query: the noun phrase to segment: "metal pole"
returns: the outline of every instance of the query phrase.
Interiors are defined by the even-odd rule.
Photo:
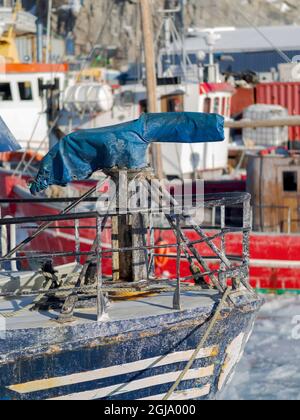
[[[176,264],[177,274],[177,282],[173,303],[173,309],[176,310],[181,310],[181,277],[180,279],[181,271],[181,244],[180,223],[180,218],[181,217],[177,216],[176,221],[176,227],[177,247],[177,260]]]
[[[186,0],[180,0],[181,12],[180,11],[181,29],[182,49],[183,65],[183,69],[184,77],[185,81],[187,77],[187,60],[186,41],[186,35],[185,16],[185,12]]]
[[[215,228],[216,224],[216,207],[213,207],[212,212],[212,226],[214,226]]]
[[[221,206],[221,228],[222,232],[221,247],[221,251],[226,257],[226,236],[224,230],[226,227],[226,208],[225,206]],[[222,261],[221,266],[221,271],[226,271],[226,267],[224,263]],[[227,285],[228,284],[223,284],[221,285],[225,288]]]
[[[43,24],[41,20],[42,19],[38,19],[37,24],[37,33],[36,38],[37,52],[36,54],[38,64],[43,62]]]
[[[80,265],[81,260],[80,253],[81,249],[80,236],[80,221],[77,219],[76,218],[74,227],[75,229],[75,249],[76,257],[75,261],[77,265]],[[76,212],[76,208],[74,212],[75,214]]]
[[[99,217],[97,217],[97,254],[96,252],[97,258],[97,322],[101,322],[105,320],[106,314],[106,306],[105,299],[103,293],[103,284],[102,261],[102,219]]]
[[[250,268],[249,270],[250,262],[250,231],[252,227],[252,219],[251,202],[251,198],[244,203],[243,208],[243,227],[245,230],[243,236],[243,262],[248,268],[248,279],[246,279],[247,283],[248,284],[249,284]]]
[[[53,0],[48,0],[48,9],[47,28],[46,49],[46,62],[47,64],[50,62],[51,40],[51,30],[52,16],[52,12]]]
[[[11,225],[10,228],[10,249],[12,249],[16,247],[16,239],[17,241],[16,234],[16,225]],[[11,269],[14,272],[18,271],[17,270],[17,261],[12,260],[17,257],[15,253],[13,256],[12,254]],[[8,225],[7,228],[8,230]]]
[[[150,250],[150,260],[148,274],[148,281],[150,278],[155,278],[155,256],[154,258],[155,250],[154,251],[155,243],[155,231],[154,226],[153,213],[150,213],[149,217],[150,235],[149,240],[150,238],[150,247],[152,247],[154,248]]]
[[[1,238],[0,247],[1,255],[3,255],[7,254],[8,250],[8,236],[7,232],[8,230],[8,226],[1,226],[0,229],[0,234]],[[2,269],[2,264],[0,264],[0,272],[3,268],[4,270],[4,266]],[[0,208],[0,218],[1,216],[1,206]]]
[[[249,120],[243,119],[239,121],[230,121],[232,120],[225,121],[225,127],[228,128],[235,129],[258,128],[262,128],[285,127],[294,127],[300,125],[300,115],[295,115],[297,116],[292,116],[284,118],[271,119],[265,120]]]

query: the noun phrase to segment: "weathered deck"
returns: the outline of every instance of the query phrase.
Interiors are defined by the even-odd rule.
[[[182,292],[182,311],[174,311],[173,306],[173,293],[166,293],[150,297],[143,297],[133,301],[122,301],[112,302],[108,311],[108,316],[107,323],[122,321],[139,320],[148,319],[152,317],[159,318],[173,313],[194,311],[198,309],[206,313],[210,313],[217,302],[218,292],[213,291]],[[40,328],[62,328],[61,324],[55,322],[59,314],[57,311],[39,312],[26,310],[26,306],[31,305],[35,297],[27,297],[18,299],[6,299],[0,298],[0,315],[4,313],[9,314],[21,310],[21,312],[17,313],[11,318],[7,318],[7,331]],[[70,325],[74,325],[96,322],[97,318],[96,308],[75,309],[74,320]]]

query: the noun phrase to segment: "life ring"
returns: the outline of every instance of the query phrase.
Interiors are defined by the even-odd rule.
[[[35,162],[41,162],[43,158],[43,154],[42,156],[41,154],[31,150],[27,150],[26,152],[22,152],[18,151],[14,152],[6,152],[0,153],[0,158],[3,162],[20,161],[23,156],[25,161],[28,161],[34,158]]]
[[[160,255],[158,256],[156,256],[155,261],[156,266],[160,268],[163,268],[167,265],[168,261],[169,258],[166,256],[170,254],[170,251],[168,245],[169,245],[167,242],[163,241],[159,241],[155,246],[162,247],[164,248],[157,248],[156,250],[156,254]]]

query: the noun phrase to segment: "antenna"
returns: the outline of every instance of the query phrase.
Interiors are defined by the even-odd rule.
[[[48,65],[50,61],[51,47],[51,32],[52,14],[53,0],[48,0],[48,8],[47,23],[47,27],[46,46],[46,62]]]
[[[210,66],[214,66],[214,55],[215,47],[217,43],[222,37],[221,33],[224,32],[231,32],[236,31],[236,27],[218,27],[214,28],[203,28],[205,29],[197,28],[189,28],[188,33],[192,36],[200,35],[204,38],[209,48],[209,62]]]
[[[184,16],[186,0],[165,0],[164,9],[159,9],[158,11],[163,17],[162,24],[159,31],[157,39],[157,45],[162,38],[163,41],[160,47],[162,54],[160,54],[160,60],[159,64],[160,68],[160,76],[165,76],[162,61],[163,58],[168,67],[169,74],[171,77],[175,77],[171,68],[173,64],[177,66],[178,51],[181,51],[180,62],[180,66],[184,79],[186,79],[187,73],[187,66],[192,66],[192,63],[186,53],[185,46],[185,21]],[[179,24],[179,31],[177,27]]]

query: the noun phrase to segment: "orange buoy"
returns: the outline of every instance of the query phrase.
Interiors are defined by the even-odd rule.
[[[163,241],[159,241],[155,246],[162,247],[164,248],[158,248],[155,253],[160,255],[155,258],[155,263],[157,267],[162,268],[163,268],[167,265],[168,261],[168,256],[170,253],[170,251],[168,245],[169,245],[167,242]]]

